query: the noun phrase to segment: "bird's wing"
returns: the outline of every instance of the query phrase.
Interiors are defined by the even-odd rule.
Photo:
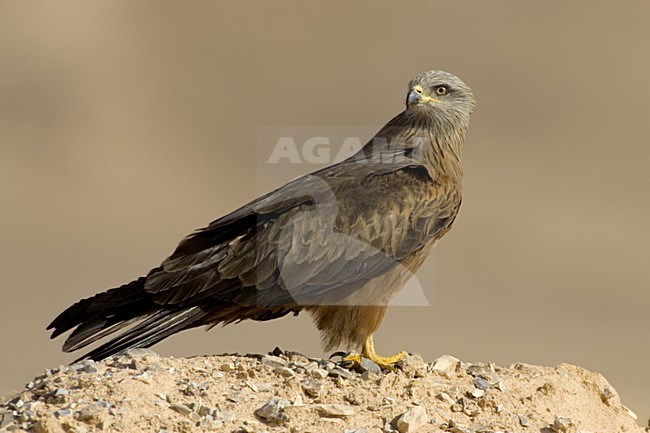
[[[346,296],[369,280],[389,271],[451,224],[458,205],[444,186],[439,185],[422,166],[403,164],[346,163],[334,166],[296,180],[220,219],[184,239],[170,257],[147,277],[145,288],[159,304],[190,306],[208,299],[248,306],[288,307],[334,302]]]

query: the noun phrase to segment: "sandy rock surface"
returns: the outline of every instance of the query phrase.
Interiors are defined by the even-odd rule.
[[[199,432],[208,431],[253,433],[292,432],[335,433],[426,432],[481,433],[496,432],[575,433],[643,432],[634,419],[635,415],[622,405],[617,393],[601,375],[567,364],[551,367],[516,364],[506,367],[480,363],[469,364],[447,355],[427,364],[417,355],[405,360],[401,370],[379,373],[374,363],[366,363],[363,371],[349,371],[328,360],[316,359],[275,349],[274,354],[238,356],[223,355],[186,358],[162,357],[148,350],[137,350],[99,362],[86,361],[46,372],[29,383],[24,391],[0,405],[0,431],[29,431],[47,433],[113,431],[122,432]]]

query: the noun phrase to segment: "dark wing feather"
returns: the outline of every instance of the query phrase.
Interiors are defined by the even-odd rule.
[[[235,303],[248,307],[296,307],[336,301],[370,280],[398,265],[400,261],[421,247],[447,223],[447,218],[435,218],[435,209],[445,208],[439,198],[449,196],[446,191],[438,196],[433,181],[426,170],[406,164],[347,163],[332,167],[299,179],[188,236],[162,265],[161,269],[147,278],[145,288],[157,303],[189,306],[206,299]]]

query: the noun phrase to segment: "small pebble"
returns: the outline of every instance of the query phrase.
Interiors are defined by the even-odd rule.
[[[234,393],[236,394],[232,394],[226,397],[226,400],[235,403],[237,403],[243,400],[243,397],[241,393]]]
[[[446,392],[440,392],[436,397],[441,400],[444,401],[449,404],[452,405],[456,403]]]
[[[19,398],[17,398],[10,401],[10,406],[14,408],[15,409],[19,409],[23,407],[25,403]],[[66,392],[67,394],[67,391]]]
[[[306,395],[313,398],[317,398],[321,396],[324,388],[323,384],[315,380],[307,379],[301,383],[302,388]]]
[[[88,373],[94,374],[99,373],[100,370],[96,363],[93,362],[88,364],[83,367],[82,371]]]
[[[284,408],[290,405],[289,401],[284,399],[274,398],[253,412],[255,415],[267,422],[274,423],[280,423],[287,422],[289,419],[288,415],[284,412]]]
[[[361,360],[360,364],[360,368],[362,372],[367,372],[365,371],[372,373],[381,374],[381,368],[374,362],[366,358],[362,357]]]
[[[78,418],[81,421],[91,421],[96,419],[103,411],[103,407],[97,404],[93,404],[86,406],[79,411]]]
[[[72,414],[72,411],[68,409],[61,409],[54,411],[54,413],[53,414],[57,417],[61,417],[68,416]]]
[[[431,366],[431,370],[440,374],[444,375],[448,375],[455,371],[460,361],[459,359],[449,355],[445,355],[435,360]]]
[[[201,406],[198,411],[198,414],[202,416],[206,416],[211,415],[213,411],[210,407],[206,406]]]
[[[269,383],[265,382],[257,382],[254,384],[257,389],[257,392],[269,392],[272,390],[272,386]]]
[[[328,371],[329,375],[333,376],[334,377],[341,377],[350,381],[353,377],[352,373],[349,371],[337,366],[333,366],[335,367],[328,367],[327,371]]]
[[[155,351],[149,348],[129,348],[122,353],[128,358],[142,358],[152,356],[160,356]]]
[[[457,433],[473,433],[471,429],[462,424],[457,423],[453,420],[449,420],[447,424],[448,426],[449,427],[445,429],[446,432]]]
[[[169,406],[169,408],[183,415],[187,415],[191,413],[192,411],[189,407],[183,404],[174,404]]]
[[[397,427],[399,433],[410,433],[414,432],[421,427],[429,422],[429,418],[425,408],[421,406],[415,406],[399,416],[396,423]]]
[[[317,404],[312,406],[323,416],[328,417],[345,417],[350,416],[355,414],[357,412],[351,407],[346,405],[336,404]]]
[[[275,367],[273,371],[277,374],[286,378],[295,377],[296,373],[292,370],[286,367]]]
[[[634,412],[630,409],[624,405],[622,405],[622,407],[631,418],[636,421],[638,418],[638,417],[635,412]]]
[[[285,367],[287,366],[287,362],[283,359],[279,357],[271,355],[264,355],[261,360],[262,364],[267,365],[271,367],[277,368],[278,367]]]
[[[140,374],[132,377],[134,378],[132,379],[137,380],[148,384],[151,382],[150,377],[150,375],[145,371]]]
[[[483,378],[479,377],[477,377],[473,379],[473,383],[475,387],[481,390],[488,390],[492,388],[492,386],[488,381]]]
[[[220,370],[226,372],[230,372],[235,370],[235,365],[232,363],[225,363],[220,366]]]
[[[612,404],[612,399],[615,395],[612,389],[606,386],[601,389],[600,396],[602,401],[609,406]]]
[[[315,379],[325,379],[329,374],[326,370],[318,368],[311,370],[310,371],[311,376]]]
[[[470,392],[471,397],[472,397],[476,399],[483,397],[485,393],[485,391],[481,389],[475,388]]]
[[[568,418],[562,417],[556,417],[551,427],[551,429],[555,431],[556,432],[566,432],[573,424],[572,420]]]

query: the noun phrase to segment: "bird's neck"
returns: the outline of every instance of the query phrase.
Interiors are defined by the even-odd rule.
[[[414,134],[418,136],[416,145],[411,152],[411,157],[416,161],[426,167],[432,175],[437,175],[441,174],[461,180],[462,176],[461,154],[465,135],[464,131],[442,130],[428,128],[424,130],[419,130]]]
[[[467,128],[466,124],[451,128],[448,124],[426,121],[419,122],[407,117],[405,113],[401,113],[389,122],[362,150],[365,156],[375,162],[396,162],[409,160],[414,163],[424,165],[432,176],[444,175],[453,177],[460,180],[462,177],[461,154]]]

